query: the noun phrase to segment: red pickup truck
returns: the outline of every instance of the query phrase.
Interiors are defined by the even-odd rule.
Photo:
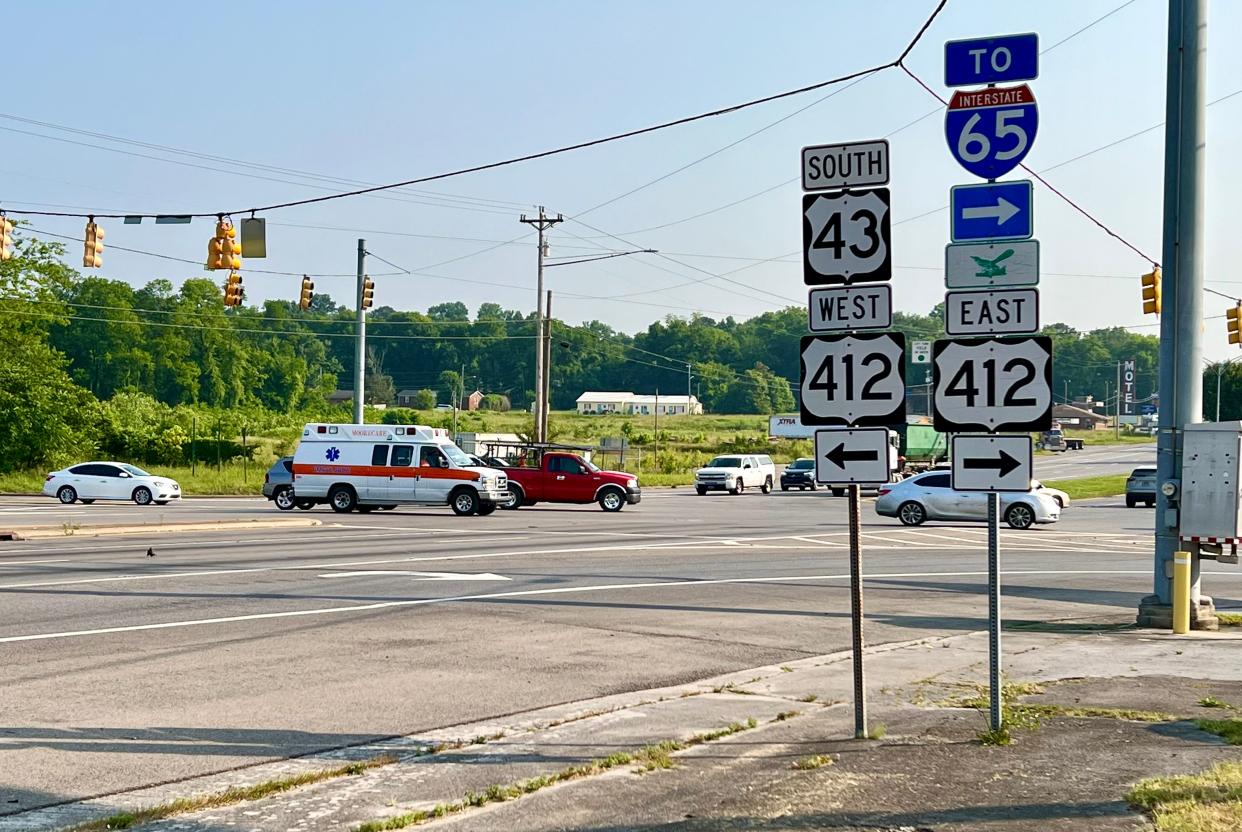
[[[619,512],[626,504],[638,504],[641,499],[641,492],[635,475],[622,472],[603,471],[578,454],[564,451],[548,451],[534,448],[510,457],[508,463],[494,455],[484,458],[490,465],[501,468],[507,474],[510,497],[508,502],[501,504],[503,508],[514,509],[542,502],[585,504],[597,502],[604,511]],[[516,458],[524,464],[512,465],[511,460]]]

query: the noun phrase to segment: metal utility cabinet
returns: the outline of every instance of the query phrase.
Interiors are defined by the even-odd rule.
[[[1232,542],[1242,537],[1242,526],[1239,508],[1242,497],[1240,486],[1240,458],[1242,454],[1242,421],[1188,424],[1183,435],[1183,456],[1181,509],[1182,515],[1181,533],[1183,538],[1213,539]]]

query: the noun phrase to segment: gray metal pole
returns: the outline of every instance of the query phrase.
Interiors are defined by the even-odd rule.
[[[1222,388],[1222,381],[1224,365],[1223,362],[1218,364],[1217,371],[1218,380],[1216,394],[1215,421],[1220,422],[1220,404]]]
[[[1119,439],[1120,429],[1120,424],[1121,384],[1121,362],[1118,361],[1116,367],[1116,384],[1117,396],[1115,408],[1115,417],[1114,421],[1115,435],[1115,439]]]
[[[988,495],[988,580],[990,721],[992,730],[999,731],[1003,726],[1001,656],[1000,574],[999,565],[999,494],[991,491]]]
[[[1204,191],[1206,46],[1206,0],[1170,0],[1168,34],[1162,264],[1162,306],[1159,378],[1160,397],[1157,454],[1158,483],[1153,584],[1154,596],[1140,602],[1139,624],[1164,627],[1171,619],[1173,553],[1181,547],[1192,552],[1192,622],[1199,598],[1199,560],[1197,543],[1180,543],[1180,492],[1170,498],[1163,493],[1163,484],[1180,480],[1183,425],[1202,421],[1201,329],[1203,316]]]
[[[848,493],[849,503],[850,583],[852,637],[852,656],[854,691],[854,735],[856,739],[863,739],[868,737],[866,694],[863,661],[864,640],[863,633],[863,608],[861,542],[861,490],[858,484],[850,484]]]
[[[542,334],[544,323],[544,257],[545,247],[544,224],[544,209],[541,205],[538,229],[537,260],[537,326],[535,376],[535,410],[534,414],[536,441],[541,442],[545,441],[543,414],[544,355]]]
[[[354,393],[354,424],[364,424],[364,392],[366,320],[363,305],[363,293],[366,249],[364,239],[357,239],[357,279],[356,302],[356,339]]]

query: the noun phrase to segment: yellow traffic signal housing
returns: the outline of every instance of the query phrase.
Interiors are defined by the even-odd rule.
[[[0,213],[0,261],[4,261],[10,259],[13,255],[12,231],[15,224],[2,213]]]
[[[1239,302],[1235,307],[1228,309],[1226,313],[1227,321],[1229,343],[1242,345],[1242,302]]]
[[[240,269],[242,264],[241,253],[241,246],[236,236],[236,230],[230,219],[222,217],[217,221],[215,235],[209,242],[207,262],[207,268],[211,270],[235,270]]]
[[[367,276],[364,277],[361,305],[364,310],[371,308],[373,303],[374,287],[374,282]]]
[[[83,266],[87,268],[98,268],[102,266],[102,259],[104,231],[102,227],[98,226],[92,217],[88,221],[85,231],[85,240],[83,262]]]
[[[308,310],[313,299],[314,293],[314,284],[309,277],[304,275],[302,282],[299,303],[299,307],[303,310]]]
[[[1162,306],[1161,270],[1157,266],[1153,271],[1142,276],[1142,286],[1143,308],[1144,314],[1160,314]]]
[[[241,305],[243,292],[242,285],[242,276],[235,271],[231,271],[226,282],[224,294],[224,303],[225,307],[237,307]]]

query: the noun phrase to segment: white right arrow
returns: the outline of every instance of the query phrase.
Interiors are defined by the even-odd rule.
[[[963,208],[962,215],[964,219],[977,219],[996,218],[998,225],[1003,225],[1021,210],[1018,207],[1002,197],[998,197],[996,205],[991,205]]]

